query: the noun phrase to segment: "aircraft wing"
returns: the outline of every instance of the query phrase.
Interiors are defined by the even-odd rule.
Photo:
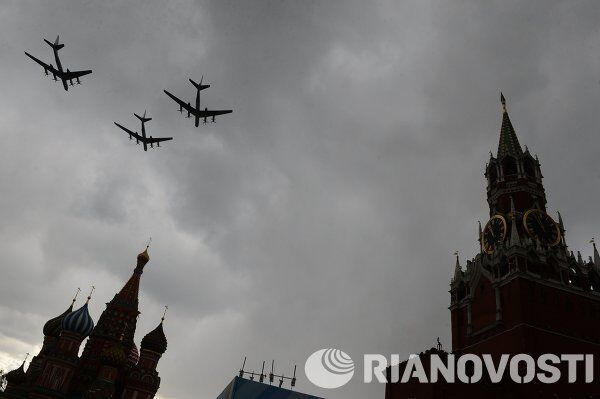
[[[26,55],[40,65],[46,70],[50,71],[53,74],[59,76],[61,75],[59,71],[52,66],[48,64],[45,63],[37,58],[26,52],[25,53]]]
[[[116,122],[114,122],[115,124],[116,125],[126,132],[130,137],[134,137],[138,140],[142,142],[149,140],[147,139],[143,139],[145,138],[135,132],[132,131],[128,129]]]
[[[166,90],[164,90],[164,92],[184,109],[189,112],[193,114],[195,114],[196,110],[187,103],[184,102]]]
[[[194,110],[193,113],[201,118],[214,116],[232,113],[232,110],[210,110],[207,109],[203,110],[197,110],[199,111]]]
[[[170,137],[157,138],[149,137],[151,138],[147,138],[147,143],[151,143],[150,144],[154,143],[158,143],[160,142],[172,140],[174,138]]]
[[[81,71],[68,71],[63,73],[63,78],[67,80],[75,79],[86,75],[92,73],[92,70],[83,70]]]

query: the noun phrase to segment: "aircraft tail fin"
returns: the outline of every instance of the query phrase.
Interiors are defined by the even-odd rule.
[[[191,79],[188,80],[199,90],[203,90],[206,89],[210,87],[210,85],[202,84],[202,78],[200,82],[201,83],[197,83]]]
[[[64,44],[59,44],[59,37],[58,35],[54,43],[51,42],[44,38],[43,40],[54,49],[57,50],[59,50],[64,47]]]
[[[135,116],[141,121],[144,123],[152,120],[152,118],[146,117],[146,110],[143,115],[144,116],[139,116],[139,115],[134,113],[134,117]]]

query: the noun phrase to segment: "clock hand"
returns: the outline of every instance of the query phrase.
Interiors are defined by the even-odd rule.
[[[538,217],[538,221],[544,237],[547,237],[548,235],[544,226],[544,224],[539,216]]]

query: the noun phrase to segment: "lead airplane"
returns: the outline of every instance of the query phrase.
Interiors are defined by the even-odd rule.
[[[165,90],[164,91],[169,97],[179,104],[179,112],[182,113],[184,108],[187,112],[187,117],[190,118],[193,114],[195,118],[195,126],[198,127],[200,119],[202,118],[205,125],[207,122],[207,118],[211,116],[213,124],[215,121],[215,117],[219,115],[231,113],[233,110],[208,110],[206,107],[204,110],[200,109],[200,91],[201,91],[210,87],[210,85],[202,84],[203,78],[202,76],[199,84],[190,79],[189,80],[197,90],[195,105],[195,108],[188,102],[186,103],[172,94]]]
[[[49,75],[48,70],[52,73],[54,80],[57,81],[57,76],[62,81],[64,89],[68,92],[68,86],[67,82],[70,82],[70,85],[73,86],[73,79],[76,79],[77,84],[81,84],[79,77],[92,73],[92,70],[75,71],[71,71],[68,69],[64,71],[57,51],[64,47],[64,44],[59,44],[59,36],[57,36],[56,41],[52,43],[44,38],[43,40],[52,47],[55,56],[56,68],[51,65],[53,64],[47,64],[26,52],[25,54],[44,68],[45,75]]]
[[[134,113],[134,114],[141,122],[141,135],[128,129],[116,122],[114,122],[118,127],[125,131],[129,136],[130,141],[135,137],[136,141],[136,145],[142,142],[144,151],[148,151],[148,144],[150,144],[150,147],[153,148],[155,142],[157,145],[157,147],[160,147],[160,142],[171,140],[173,139],[172,137],[156,138],[146,136],[145,127],[145,123],[153,119],[146,117],[146,110],[143,115],[144,116],[140,116]]]

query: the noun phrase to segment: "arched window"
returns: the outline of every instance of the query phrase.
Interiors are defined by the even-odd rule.
[[[516,161],[513,157],[507,156],[502,162],[502,164],[503,172],[505,176],[516,175],[517,173],[517,165]]]

